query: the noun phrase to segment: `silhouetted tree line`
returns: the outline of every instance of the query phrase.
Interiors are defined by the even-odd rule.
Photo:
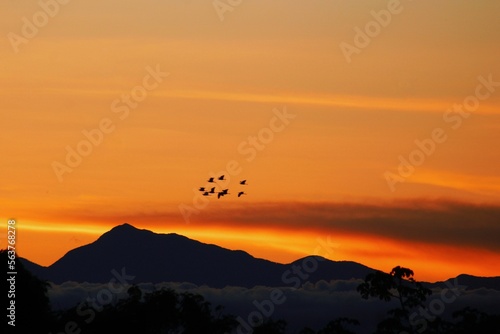
[[[179,293],[171,289],[162,289],[145,294],[136,286],[131,286],[128,290],[128,298],[104,306],[97,312],[85,312],[93,308],[89,302],[63,311],[52,312],[47,294],[50,285],[34,276],[17,260],[16,294],[16,328],[7,325],[7,333],[99,334],[118,333],[163,334],[218,334],[235,333],[239,324],[234,315],[225,314],[222,306],[213,307],[200,295],[185,292]],[[432,320],[416,321],[412,318],[417,308],[422,307],[432,292],[413,279],[413,270],[396,266],[389,274],[378,271],[368,275],[364,281],[357,289],[363,298],[378,298],[385,301],[397,300],[398,307],[389,310],[387,318],[378,324],[375,334],[418,334],[423,333],[438,334],[490,334],[500,333],[500,315],[491,315],[468,307],[453,313],[453,322],[446,321],[436,316]],[[331,321],[323,328],[317,331],[307,328],[301,329],[300,334],[355,334],[355,327],[361,323],[356,319],[346,318],[338,318]],[[254,329],[253,334],[285,334],[287,325],[286,321],[269,319]],[[7,252],[0,249],[0,260],[7,264]],[[4,279],[2,291],[7,291],[8,287]]]
[[[133,285],[128,291],[129,298],[120,301],[114,305],[108,304],[90,318],[83,318],[77,307],[61,312],[57,316],[57,324],[60,328],[64,328],[65,324],[72,323],[78,324],[83,333],[93,334],[116,333],[182,333],[189,334],[206,333],[223,334],[230,331],[235,325],[235,320],[233,316],[222,314],[222,307],[216,307],[213,311],[210,305],[202,296],[189,293],[180,294],[170,289],[164,289],[152,292],[145,295],[141,302],[142,295],[141,290]],[[79,310],[91,309],[91,304],[81,306]]]

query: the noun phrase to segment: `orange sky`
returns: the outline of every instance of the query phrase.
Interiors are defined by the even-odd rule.
[[[161,233],[173,232],[233,249],[237,247],[257,256],[285,263],[315,251],[319,239],[330,237],[338,246],[327,257],[336,260],[352,260],[387,271],[398,264],[412,268],[421,279],[443,279],[465,272],[477,275],[500,275],[491,265],[500,261],[500,249],[492,242],[480,243],[480,239],[499,234],[500,178],[500,64],[500,23],[497,18],[500,4],[492,2],[443,1],[436,3],[401,1],[401,11],[391,16],[391,22],[347,60],[340,47],[344,42],[355,46],[356,26],[362,29],[375,19],[371,12],[387,11],[387,1],[263,1],[243,2],[220,18],[210,1],[89,1],[64,4],[31,38],[24,35],[26,22],[42,15],[39,3],[9,2],[1,5],[0,74],[0,155],[0,220],[17,219],[19,254],[47,266],[71,249],[90,242],[114,226],[126,222]],[[231,176],[231,196],[218,201],[213,197],[206,208],[198,208],[187,223],[179,208],[193,207],[197,187],[204,186],[208,176],[222,173]],[[437,128],[442,139],[419,161],[418,142],[427,144]],[[68,150],[91,150],[71,167],[66,159]],[[398,170],[401,158],[418,162],[405,177]],[[247,196],[236,199],[239,179],[248,179]],[[84,132],[96,133],[100,132],[89,147]],[[11,42],[14,35],[26,38],[19,45]],[[386,175],[399,178],[390,185]],[[379,231],[370,224],[386,224]]]

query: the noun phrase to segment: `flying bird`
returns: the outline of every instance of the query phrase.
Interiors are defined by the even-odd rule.
[[[209,196],[216,193],[215,189],[217,188],[215,187],[211,187],[209,191],[207,187],[199,187],[198,191],[202,192],[203,197],[204,196]],[[224,196],[229,194],[229,189],[221,189],[223,190],[217,192],[217,198],[219,199]],[[219,184],[215,181],[215,177],[210,177],[207,181],[207,182],[212,183],[216,183],[216,185]],[[221,181],[225,181],[225,175],[222,175],[217,178],[217,180]],[[246,180],[247,179],[239,181],[240,185],[247,185]],[[242,191],[241,191],[236,195],[239,197],[243,196],[241,195],[246,195],[246,193]]]

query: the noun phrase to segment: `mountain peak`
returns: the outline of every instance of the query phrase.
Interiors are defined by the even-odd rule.
[[[166,234],[162,233],[156,233],[150,230],[146,229],[141,229],[134,226],[128,223],[123,223],[125,224],[118,225],[101,235],[100,239],[104,237],[109,237],[109,236],[129,238],[143,236],[143,237],[147,236],[152,237],[165,236],[169,236],[173,239],[175,237],[183,239],[190,239],[186,237],[175,233],[170,233]]]
[[[110,231],[130,231],[134,230],[135,231],[139,230],[139,229],[130,224],[126,223],[123,224],[119,225],[118,225],[112,228]]]
[[[149,230],[143,229],[139,229],[128,223],[123,223],[125,224],[118,225],[103,234],[99,237],[98,241],[102,242],[104,241],[108,242],[113,239],[116,242],[144,237],[147,235],[154,235],[155,233]]]

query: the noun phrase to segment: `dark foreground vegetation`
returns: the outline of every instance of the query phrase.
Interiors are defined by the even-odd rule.
[[[128,287],[128,297],[112,305],[103,306],[98,312],[90,312],[92,305],[82,304],[67,310],[52,312],[47,294],[50,285],[46,282],[39,280],[23,267],[22,263],[16,259],[17,273],[15,287],[15,327],[4,322],[8,333],[99,334],[117,333],[164,334],[204,334],[251,333],[248,329],[241,328],[236,316],[225,313],[222,306],[214,307],[200,295],[188,293],[179,293],[170,289],[164,289],[145,294],[136,286]],[[446,321],[438,317],[415,319],[416,309],[423,307],[431,291],[413,279],[413,272],[408,268],[396,267],[389,274],[378,271],[368,275],[363,283],[357,289],[363,298],[378,298],[385,301],[397,300],[398,307],[388,311],[387,316],[374,330],[374,334],[411,334],[424,333],[467,334],[472,333],[483,334],[500,333],[500,315],[487,314],[471,308],[466,308],[453,313],[453,321]],[[299,334],[354,334],[362,319],[338,318],[331,321],[318,331],[307,328],[300,330]],[[287,323],[283,320],[267,319],[252,329],[254,334],[287,334]],[[0,251],[0,261],[8,263],[8,251]],[[3,280],[2,291],[9,291],[9,281]]]

